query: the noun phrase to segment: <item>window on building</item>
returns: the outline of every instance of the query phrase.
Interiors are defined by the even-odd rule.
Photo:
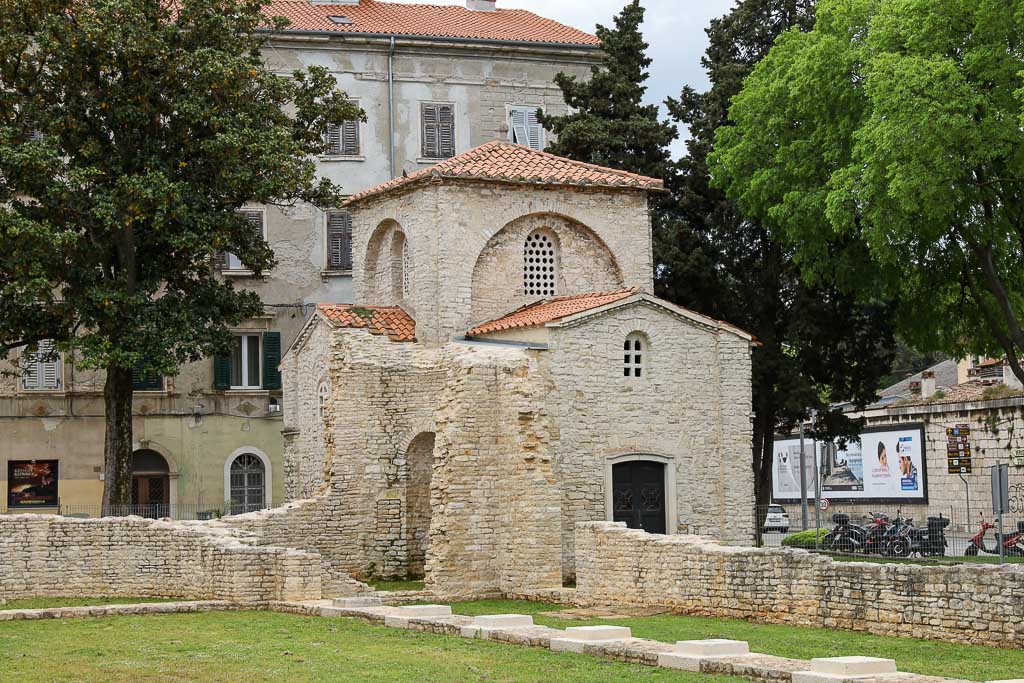
[[[535,231],[528,236],[524,245],[524,263],[523,267],[524,291],[525,296],[542,297],[554,296],[556,292],[557,270],[557,249],[553,236],[545,231]]]
[[[55,391],[61,389],[62,361],[61,354],[54,352],[54,343],[50,340],[44,340],[39,342],[35,352],[27,352],[22,357],[22,388],[26,390],[46,390]]]
[[[262,335],[256,334],[235,335],[231,357],[231,388],[238,389],[261,388],[261,351],[260,344]]]
[[[327,146],[326,155],[333,156],[360,156],[360,122],[356,120],[346,121],[339,125],[328,124],[326,139]]]
[[[327,236],[328,270],[352,270],[352,218],[350,213],[342,211],[329,211],[327,215]]]
[[[320,419],[324,419],[326,404],[330,395],[330,388],[327,381],[322,381],[317,390],[318,406],[318,415]]]
[[[538,107],[511,107],[510,111],[509,134],[511,142],[529,147],[536,150],[542,150],[544,145],[544,130],[538,119]]]
[[[278,332],[241,332],[234,335],[231,353],[227,355],[218,355],[214,357],[214,385],[216,389],[227,390],[281,389],[281,383],[279,367],[281,354],[281,338]]]
[[[158,391],[163,389],[163,376],[144,369],[144,363],[141,361],[132,368],[132,382],[134,391]]]
[[[250,453],[245,453],[235,458],[230,467],[230,498],[232,514],[240,514],[263,509],[265,505],[265,466],[259,457]]]
[[[410,280],[411,278],[411,266],[409,244],[408,240],[403,240],[402,251],[402,295],[403,299],[407,299],[411,292]]]
[[[390,244],[391,284],[391,295],[397,301],[407,297],[410,287],[409,263],[410,259],[407,240],[403,232],[395,231]]]
[[[444,159],[453,157],[455,153],[455,129],[454,106],[449,104],[423,104],[421,110],[422,157],[429,159]]]
[[[248,269],[236,255],[228,252],[220,252],[215,255],[215,265],[218,270],[225,271],[248,271]],[[264,211],[251,209],[237,212],[247,220],[254,230],[258,230],[261,237],[266,238],[266,230],[264,216]]]
[[[641,333],[633,333],[627,336],[623,346],[624,353],[623,358],[623,375],[626,377],[634,377],[638,378],[644,375],[644,366],[647,349],[647,344],[646,339]]]

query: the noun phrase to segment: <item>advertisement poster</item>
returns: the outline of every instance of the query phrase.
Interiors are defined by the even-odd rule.
[[[56,507],[58,503],[58,460],[33,460],[29,461],[8,461],[8,508],[44,507]]]
[[[923,427],[917,425],[864,430],[859,441],[849,443],[843,448],[823,449],[821,442],[814,443],[818,455],[822,497],[834,501],[895,502],[927,502],[926,482],[924,477],[926,458]],[[799,441],[790,437],[776,439],[773,469],[773,499],[783,502],[795,502],[799,500]],[[813,463],[808,455],[808,497],[813,497]]]

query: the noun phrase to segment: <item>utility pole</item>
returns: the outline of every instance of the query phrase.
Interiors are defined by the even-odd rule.
[[[809,520],[809,515],[807,497],[807,491],[805,451],[805,421],[801,418],[800,425],[799,441],[800,459],[800,495],[801,507],[802,529],[804,531],[808,530]]]

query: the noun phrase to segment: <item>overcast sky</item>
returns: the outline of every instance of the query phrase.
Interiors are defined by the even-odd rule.
[[[707,38],[704,31],[711,19],[726,14],[734,4],[734,0],[641,0],[647,11],[643,32],[650,46],[649,55],[653,60],[647,97],[650,102],[662,103],[667,96],[678,96],[682,86],[688,84],[702,91],[709,85],[699,61],[707,46]],[[590,32],[594,31],[597,23],[612,27],[614,16],[627,4],[627,0],[497,0],[498,8],[521,8]],[[431,4],[465,5],[465,0],[419,0]],[[682,144],[677,142],[677,155],[682,152]]]

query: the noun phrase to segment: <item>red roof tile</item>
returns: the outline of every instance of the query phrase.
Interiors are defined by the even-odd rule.
[[[508,142],[494,141],[480,146],[436,165],[401,178],[397,178],[354,195],[344,203],[351,204],[372,196],[389,192],[411,184],[428,180],[433,177],[484,180],[503,182],[587,186],[652,190],[663,190],[663,181],[623,171],[575,161]]]
[[[364,328],[374,335],[387,335],[392,342],[415,342],[415,321],[400,307],[357,306],[349,304],[320,304],[317,309],[333,326],[347,328]]]
[[[523,307],[505,316],[479,325],[468,332],[466,336],[474,336],[508,329],[537,326],[558,320],[562,318],[593,309],[630,297],[638,292],[638,288],[618,290],[560,297],[533,303]]]
[[[580,46],[597,46],[601,43],[596,36],[520,9],[499,9],[493,12],[472,11],[465,7],[391,3],[374,0],[362,0],[356,5],[311,4],[308,0],[272,0],[265,11],[272,16],[283,16],[292,23],[284,30],[320,31],[337,33],[374,34],[542,43],[555,43]],[[329,16],[345,17],[347,23],[334,23]]]

